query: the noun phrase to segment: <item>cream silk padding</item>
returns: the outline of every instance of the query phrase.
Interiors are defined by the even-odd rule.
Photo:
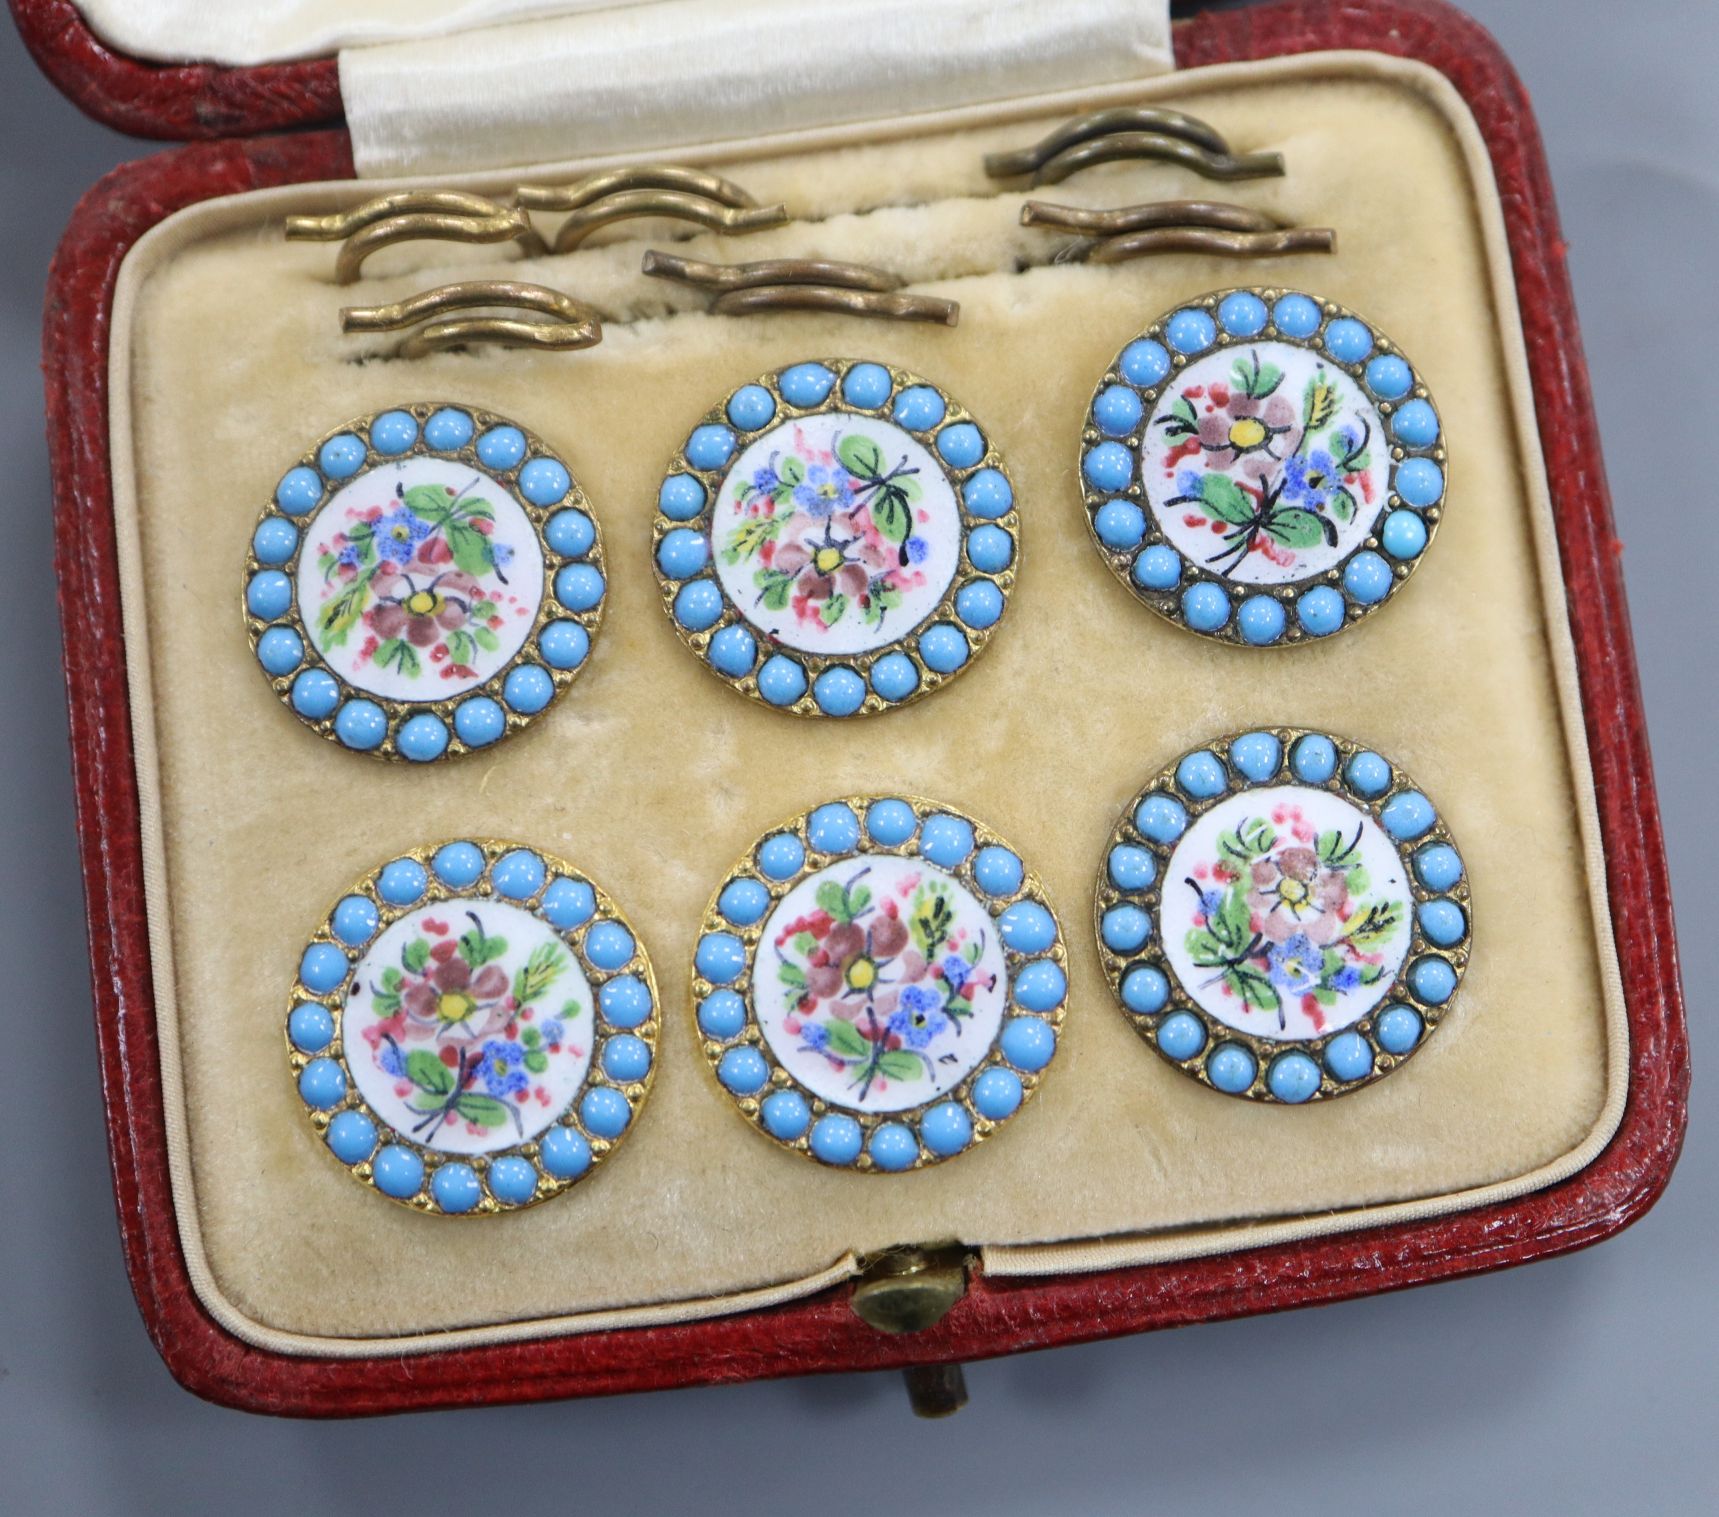
[[[135,57],[166,62],[199,62],[243,66],[330,55],[345,47],[452,35],[481,27],[594,10],[615,10],[659,4],[661,0],[212,0],[76,0],[77,8],[103,42]]]
[[[1083,98],[1174,100],[1210,118],[1244,148],[1282,148],[1291,173],[1229,192],[1290,219],[1338,226],[1339,255],[1250,265],[1184,255],[1118,267],[1038,266],[1057,241],[1017,226],[1020,193],[995,194],[978,155],[1032,138],[1077,103],[1067,98],[951,123],[732,146],[708,158],[807,219],[748,241],[746,256],[805,254],[882,261],[964,306],[955,331],[803,316],[723,320],[636,272],[651,229],[636,223],[573,255],[520,265],[509,251],[424,245],[384,252],[362,293],[386,301],[456,274],[524,273],[571,287],[613,316],[602,346],[569,358],[494,352],[386,362],[386,340],[341,340],[330,249],[281,241],[281,215],[348,204],[374,187],[291,187],[191,207],[150,234],[125,263],[114,318],[113,446],[170,1150],[181,1236],[200,1300],[236,1334],[290,1353],[407,1352],[604,1325],[713,1315],[819,1286],[861,1252],[904,1241],[957,1238],[984,1249],[988,1268],[1039,1273],[1181,1256],[1449,1211],[1571,1174],[1600,1150],[1621,1111],[1627,1048],[1555,542],[1496,193],[1472,121],[1445,80],[1418,65],[1344,54],[1214,70]],[[1071,998],[1064,1048],[1040,1095],[995,1142],[930,1172],[880,1179],[828,1172],[780,1151],[740,1121],[704,1066],[688,1005],[689,958],[707,895],[762,830],[827,796],[868,788],[946,796],[1010,837],[1046,883],[1070,944]],[[1118,810],[1157,766],[1213,732],[1291,720],[1359,736],[1406,764],[1448,816],[1473,872],[1476,958],[1445,1028],[1405,1071],[1372,1089],[1314,1109],[1264,1108],[1213,1095],[1160,1062],[1123,1022],[1101,976],[1090,917],[1093,880]],[[659,1083],[624,1150],[571,1195],[520,1216],[453,1223],[411,1215],[358,1186],[318,1147],[288,1079],[280,1026],[304,937],[353,878],[407,844],[473,831],[520,838],[581,862],[624,904],[654,956],[665,1001]],[[1133,331],[1182,297],[1231,282],[1298,283],[1358,309],[1401,342],[1437,393],[1453,453],[1448,520],[1413,583],[1367,625],[1325,645],[1259,654],[1191,638],[1141,608],[1101,565],[1081,517],[1075,441],[1096,377]],[[657,481],[689,425],[735,383],[799,358],[842,353],[878,356],[937,378],[990,428],[1014,470],[1024,519],[1024,564],[1012,609],[981,664],[933,700],[858,724],[792,722],[737,697],[688,656],[659,608],[647,547]],[[361,760],[305,733],[252,665],[239,624],[239,565],[261,502],[306,441],[343,419],[416,397],[451,397],[517,416],[566,456],[602,518],[612,598],[589,668],[555,711],[494,753],[422,772]],[[1092,205],[1210,189],[1177,169],[1107,165],[1057,192]],[[703,237],[696,256],[735,256]]]
[[[738,123],[758,134],[885,118],[1140,77],[1172,67],[1165,0],[856,0],[748,0],[741,4],[672,0],[664,3],[478,31],[463,35],[341,52],[341,93],[360,177],[437,173],[563,159],[572,147],[589,156],[732,138]]]
[[[204,0],[79,0],[96,34],[120,50],[148,59],[250,64],[340,52],[341,95],[360,177],[437,173],[560,159],[574,146],[585,156],[731,138],[739,121],[755,134],[906,115],[1151,75],[1173,67],[1167,0],[757,0],[298,0],[210,5]]]

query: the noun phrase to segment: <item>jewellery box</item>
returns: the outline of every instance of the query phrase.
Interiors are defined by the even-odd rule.
[[[232,1407],[314,1416],[525,1400],[823,1371],[916,1368],[1329,1301],[1527,1262],[1602,1240],[1643,1213],[1667,1181],[1682,1137],[1688,1070],[1668,884],[1612,518],[1548,173],[1524,90],[1489,36],[1441,0],[1285,0],[1176,20],[1148,5],[924,6],[653,5],[640,10],[490,4],[477,34],[439,35],[436,7],[272,7],[242,25],[205,7],[12,0],[27,45],[64,92],[111,125],[186,144],[117,169],[80,203],[51,270],[45,365],[78,814],[110,1145],[127,1267],[152,1339],[185,1386]],[[499,1218],[431,1219],[377,1198],[321,1155],[282,1066],[281,1015],[307,933],[353,879],[432,838],[522,838],[594,872],[648,942],[662,1002],[652,1109],[604,1171],[553,1203]],[[831,1173],[760,1139],[713,1080],[692,1018],[693,949],[712,888],[765,830],[831,796],[929,795],[1010,838],[1062,917],[1070,982],[1058,1064],[1009,1128],[958,1161],[886,1178]],[[1397,757],[1426,786],[1466,850],[1476,918],[1472,958],[1440,1037],[1388,1082],[1298,1110],[1219,1096],[1145,1048],[1114,1003],[1093,931],[1093,880],[1122,810],[1167,763],[1215,735],[1262,727],[1330,731]],[[981,664],[936,698],[865,720],[800,722],[738,698],[688,657],[662,613],[650,555],[657,486],[686,429],[735,386],[804,358],[869,357],[936,379],[982,418],[1011,463],[1023,550],[1009,618]],[[1450,449],[1450,491],[1436,550],[1378,616],[1321,645],[1255,651],[1189,635],[1143,608],[1092,551],[1078,476],[1083,411],[1113,354],[1161,311],[1235,284],[1310,290],[1380,322],[1435,389]],[[441,397],[522,420],[566,461],[602,523],[610,589],[603,637],[567,698],[497,750],[418,769],[362,759],[309,735],[255,673],[237,606],[246,543],[281,471],[346,419]],[[631,223],[562,256],[414,243],[366,266],[363,295],[390,301],[450,278],[526,276],[575,293],[605,314],[603,344],[576,354],[484,350],[401,358],[382,339],[341,337],[330,249],[286,243],[280,224],[436,178],[489,196],[639,159],[711,165],[798,218],[730,255],[867,260],[963,307],[953,330],[789,313],[728,320],[637,275],[650,223]],[[1251,265],[1190,252],[1112,265],[1067,263],[980,165],[1081,111],[1128,103],[1193,111],[1245,148],[1282,152],[1288,173],[1232,193],[1287,220],[1335,227],[1338,251]],[[1063,188],[1092,206],[1204,193],[1178,166],[1107,164]],[[845,52],[803,66],[837,20]]]

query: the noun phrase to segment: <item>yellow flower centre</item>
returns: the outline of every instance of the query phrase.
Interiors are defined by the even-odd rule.
[[[877,968],[874,962],[868,957],[861,956],[853,961],[846,973],[846,979],[849,987],[857,991],[865,991],[874,984],[877,976]]]
[[[1233,447],[1239,450],[1250,450],[1260,446],[1266,441],[1267,431],[1263,423],[1256,417],[1240,417],[1232,422],[1228,432],[1228,440]]]
[[[819,572],[825,574],[831,573],[841,566],[843,559],[841,549],[834,547],[823,547],[816,551],[814,563]]]
[[[1292,877],[1285,877],[1280,881],[1278,893],[1281,900],[1292,907],[1307,903],[1311,893],[1308,884]]]
[[[470,1015],[475,1006],[475,1001],[470,995],[463,992],[448,992],[441,995],[438,1002],[438,1016],[442,1021],[455,1022],[463,1020]]]
[[[424,616],[435,614],[441,607],[441,597],[435,592],[428,590],[420,590],[409,596],[405,602],[406,609],[413,615]]]

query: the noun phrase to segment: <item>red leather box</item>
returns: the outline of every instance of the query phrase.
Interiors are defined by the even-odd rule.
[[[873,1330],[850,1308],[851,1284],[773,1309],[703,1321],[397,1357],[321,1358],[272,1353],[233,1336],[199,1302],[180,1243],[171,1196],[145,906],[143,850],[120,603],[109,444],[108,338],[116,274],[130,247],[169,214],[202,200],[267,187],[353,175],[335,63],[326,59],[245,69],[147,64],[109,51],[88,29],[70,0],[12,0],[15,19],[40,66],[78,105],[119,129],[186,144],[115,170],[78,206],[52,267],[45,322],[48,423],[54,470],[56,537],[81,849],[110,1150],[128,1272],[151,1336],[176,1377],[196,1393],[232,1407],[300,1415],[339,1415],[563,1397],[793,1374],[940,1364],[1341,1299],[1534,1261],[1606,1239],[1646,1212],[1670,1177],[1685,1126],[1688,1061],[1667,871],[1613,523],[1548,172],[1525,90],[1490,36],[1443,0],[1289,0],[1177,22],[1176,57],[1181,68],[1335,49],[1363,49],[1421,61],[1445,75],[1471,109],[1492,156],[1537,392],[1628,1018],[1628,1094],[1619,1128],[1593,1163],[1549,1188],[1454,1215],[1183,1262],[1033,1279],[974,1276],[964,1297],[932,1328],[896,1337]]]

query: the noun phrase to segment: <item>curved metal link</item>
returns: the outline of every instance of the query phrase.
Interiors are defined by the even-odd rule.
[[[1285,223],[1262,211],[1230,203],[1198,200],[1167,200],[1108,209],[1091,209],[1029,199],[1021,208],[1020,223],[1024,226],[1071,231],[1090,236],[1111,236],[1158,227],[1203,227],[1242,232],[1265,232],[1281,229]]]
[[[986,155],[982,164],[988,177],[1000,179],[1029,175],[1063,151],[1094,138],[1125,132],[1147,132],[1177,138],[1224,156],[1231,150],[1225,138],[1205,121],[1174,109],[1138,106],[1125,106],[1098,110],[1076,118],[1056,128],[1030,147]]]
[[[938,297],[811,285],[775,285],[734,289],[718,296],[709,308],[713,314],[736,316],[783,311],[823,312],[955,326],[959,320],[959,303]]]
[[[343,285],[355,282],[365,261],[378,250],[397,243],[424,238],[479,244],[517,241],[525,257],[544,256],[549,250],[523,210],[460,191],[410,191],[379,197],[347,211],[324,216],[295,216],[285,219],[285,234],[289,240],[343,241],[335,266],[335,283]]]
[[[512,281],[470,281],[438,287],[390,304],[342,309],[340,315],[342,330],[347,334],[381,332],[417,328],[397,350],[403,358],[468,345],[491,344],[551,351],[569,351],[593,346],[602,340],[602,323],[594,309],[566,294],[541,285]],[[544,320],[523,320],[516,317],[489,315],[440,320],[451,312],[471,309],[536,311]]]
[[[1124,132],[1080,142],[1048,158],[1032,175],[1031,183],[1035,186],[1061,182],[1080,170],[1109,161],[1142,159],[1174,163],[1212,180],[1229,180],[1282,176],[1285,171],[1283,156],[1276,152],[1257,152],[1239,155],[1214,152],[1209,148],[1175,137],[1155,132]]]
[[[622,167],[591,175],[568,186],[521,185],[514,195],[519,206],[544,212],[572,212],[617,192],[652,189],[679,191],[706,198],[732,208],[754,207],[758,202],[740,185],[721,176],[694,168],[669,164],[648,164]]]
[[[666,279],[715,293],[777,285],[810,285],[887,292],[901,288],[905,281],[889,271],[854,263],[809,259],[776,259],[726,265],[684,258],[654,249],[646,251],[640,268],[646,276]]]
[[[1059,261],[1080,261],[1108,264],[1156,254],[1181,252],[1208,253],[1236,257],[1275,257],[1306,253],[1334,253],[1337,239],[1334,229],[1321,227],[1297,227],[1264,232],[1237,232],[1199,227],[1156,227],[1076,245],[1074,250],[1059,256]]]
[[[556,233],[553,248],[557,254],[573,251],[589,236],[603,227],[625,220],[646,217],[662,217],[688,221],[725,235],[741,235],[783,226],[790,220],[785,204],[731,208],[681,191],[625,190],[588,204],[570,214]]]

